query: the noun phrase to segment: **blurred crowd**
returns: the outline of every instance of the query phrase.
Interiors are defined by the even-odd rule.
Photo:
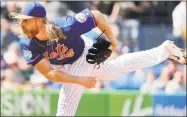
[[[102,12],[109,24],[114,34],[119,42],[119,46],[117,50],[112,55],[112,59],[123,54],[133,52],[140,51],[138,39],[139,31],[139,26],[143,24],[166,25],[172,25],[173,32],[166,39],[170,39],[176,41],[182,47],[186,47],[185,43],[186,37],[186,2],[175,1],[165,2],[161,2],[155,1],[151,2],[143,1],[125,2],[103,1],[76,1],[51,2],[45,1],[47,2],[41,2],[45,7],[47,11],[47,17],[52,18],[57,17],[61,17],[65,15],[72,15],[79,12],[84,9],[88,8],[92,10],[98,10]],[[58,89],[64,84],[52,82],[48,80],[44,77],[36,70],[32,66],[28,65],[22,56],[21,56],[19,44],[19,39],[16,35],[16,27],[13,23],[12,19],[9,17],[9,13],[13,11],[19,12],[25,3],[26,2],[1,2],[1,88],[5,90],[8,89],[22,89],[26,90],[39,89]],[[108,90],[131,89],[138,89],[144,93],[156,93],[162,91],[169,93],[186,92],[186,67],[170,61],[165,61],[158,65],[144,69],[140,69],[136,71],[124,74],[115,80],[104,82],[99,80],[94,90],[106,89]],[[91,31],[83,35],[87,36],[92,40],[96,39],[101,32],[97,27]]]

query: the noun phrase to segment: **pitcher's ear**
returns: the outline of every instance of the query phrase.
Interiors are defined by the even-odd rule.
[[[36,18],[37,22],[37,24],[40,25],[38,26],[43,25],[44,21],[44,19],[42,18]]]

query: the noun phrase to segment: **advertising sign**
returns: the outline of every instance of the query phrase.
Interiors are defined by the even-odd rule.
[[[184,95],[164,95],[161,94],[153,96],[153,100],[154,116],[186,116],[186,97],[185,93]]]

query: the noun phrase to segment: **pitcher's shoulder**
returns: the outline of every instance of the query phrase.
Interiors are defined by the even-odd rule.
[[[62,16],[64,17],[56,18],[52,21],[57,25],[62,28],[64,28],[68,27],[72,25],[73,22],[74,24],[74,20],[72,16]]]

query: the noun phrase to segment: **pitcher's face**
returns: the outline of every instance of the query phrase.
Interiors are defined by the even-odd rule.
[[[34,38],[39,32],[38,25],[37,27],[38,23],[37,25],[37,19],[36,18],[32,18],[30,19],[26,19],[22,20],[21,25],[22,29],[24,33],[27,37],[28,38]]]

